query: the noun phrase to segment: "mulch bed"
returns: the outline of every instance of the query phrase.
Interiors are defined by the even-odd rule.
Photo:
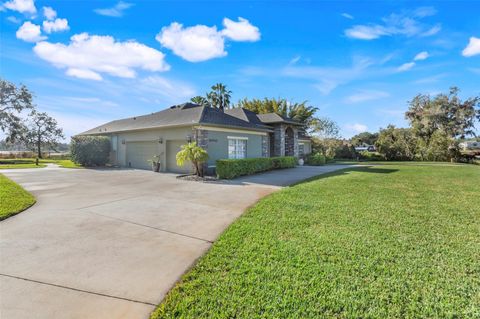
[[[208,176],[200,177],[196,175],[190,174],[188,175],[182,175],[175,177],[178,179],[184,180],[187,181],[206,182],[220,182],[222,181],[213,176]]]

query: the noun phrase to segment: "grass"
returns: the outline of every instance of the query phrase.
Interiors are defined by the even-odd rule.
[[[29,207],[35,203],[35,198],[31,194],[26,191],[20,186],[4,176],[5,175],[0,174],[0,220],[3,220],[9,217],[19,213]]]
[[[425,165],[398,165],[347,168],[277,192],[260,201],[226,230],[212,247],[170,292],[150,318],[163,318],[480,318],[480,216],[479,195],[480,167],[471,165]]]
[[[39,165],[35,165],[36,159],[34,158],[20,158],[18,159],[0,159],[0,169],[7,169],[30,168],[41,168],[46,167],[46,164],[51,163],[56,164],[64,168],[83,168],[83,166],[77,164],[67,159],[49,159],[51,158],[43,159],[39,159]]]
[[[57,160],[55,163],[61,167],[66,168],[85,168],[79,164],[77,164],[73,162],[70,160]]]

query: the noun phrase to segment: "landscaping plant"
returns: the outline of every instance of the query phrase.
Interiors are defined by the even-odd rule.
[[[204,174],[203,164],[208,160],[208,155],[207,151],[197,145],[196,142],[191,142],[181,146],[181,150],[176,155],[176,161],[178,166],[183,166],[187,162],[191,162],[194,168],[194,174],[203,178]]]
[[[108,137],[100,136],[76,136],[71,138],[71,157],[73,162],[80,164],[84,166],[103,166],[107,163],[109,159],[110,149],[110,140]]]
[[[292,156],[288,156],[284,157],[258,158],[234,159],[222,159],[216,161],[216,171],[218,178],[227,179],[231,179],[240,176],[249,175],[274,169],[291,168],[296,166],[296,158]]]

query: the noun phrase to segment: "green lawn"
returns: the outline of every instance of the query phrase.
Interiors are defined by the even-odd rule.
[[[350,168],[285,189],[261,200],[228,228],[210,250],[182,279],[153,314],[154,318],[480,318],[480,167],[471,165],[432,165],[408,163],[384,166]]]
[[[46,164],[51,163],[56,164],[64,168],[83,168],[83,166],[76,164],[70,160],[66,159],[67,160],[60,160],[47,158],[47,159],[39,159],[39,165],[35,164],[35,158],[20,158],[18,159],[0,159],[0,169],[7,169],[30,168],[41,168],[46,167]]]
[[[5,219],[22,211],[29,207],[35,203],[35,198],[31,194],[26,191],[20,186],[15,183],[1,174],[0,175],[0,220]]]
[[[55,163],[61,167],[66,168],[84,168],[84,167],[71,161],[72,160],[57,160]]]

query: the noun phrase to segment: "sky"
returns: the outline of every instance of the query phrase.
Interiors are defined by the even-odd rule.
[[[418,93],[435,95],[444,92],[454,85],[459,87],[463,98],[480,94],[480,1],[176,1],[143,1],[7,0],[0,3],[0,76],[13,83],[26,85],[34,93],[36,106],[56,118],[68,137],[111,120],[155,112],[186,101],[196,95],[204,95],[214,83],[223,82],[232,92],[232,102],[246,98],[285,98],[293,102],[306,101],[319,109],[316,115],[333,119],[340,126],[342,135],[347,138],[364,131],[375,131],[390,124],[402,127],[409,125],[403,117],[410,100]]]

